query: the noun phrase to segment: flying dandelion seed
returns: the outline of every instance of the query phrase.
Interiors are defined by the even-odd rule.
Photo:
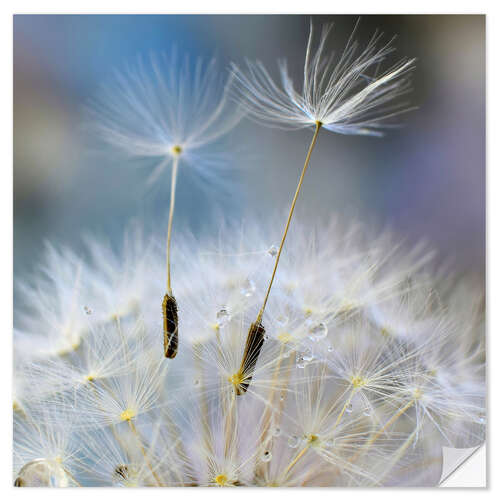
[[[26,325],[15,339],[14,466],[13,483],[17,486],[325,486],[436,485],[442,468],[442,445],[470,447],[482,443],[485,429],[484,304],[474,280],[456,281],[435,272],[430,255],[422,246],[408,252],[387,234],[372,237],[361,225],[350,228],[334,220],[317,232],[317,241],[311,246],[309,225],[293,225],[289,246],[265,314],[267,328],[253,324],[250,344],[247,334],[258,304],[256,298],[268,284],[254,274],[267,259],[271,230],[264,229],[259,221],[244,228],[245,239],[230,224],[220,239],[197,243],[191,238],[180,238],[176,250],[178,270],[178,301],[186,315],[184,345],[175,364],[164,364],[156,346],[160,321],[150,299],[164,284],[155,271],[164,257],[157,237],[147,241],[140,231],[132,230],[125,240],[138,239],[115,256],[99,240],[87,241],[95,261],[75,260],[73,252],[48,247],[44,273],[53,277],[43,288],[49,302],[35,303],[29,310],[16,312],[16,321]],[[75,304],[83,319],[80,344],[70,351],[42,347],[55,345],[66,335],[58,326],[68,311],[59,309],[60,295],[73,297],[74,282],[65,279],[65,271],[77,265],[81,294]],[[135,307],[125,308],[130,299],[113,281],[93,282],[122,262],[128,262],[123,287],[135,287]],[[33,332],[40,335],[36,353],[20,348],[17,342]],[[255,294],[249,296],[239,292],[250,275],[254,279]],[[54,306],[54,331],[39,329]],[[37,286],[36,281],[22,287],[29,300]],[[344,297],[348,297],[353,309],[346,315]],[[109,315],[109,303],[123,314]],[[92,304],[92,315],[86,315],[83,305]],[[362,282],[352,269],[364,270]],[[129,249],[149,248],[148,255]]]
[[[274,81],[261,62],[252,63],[247,61],[246,72],[233,63],[232,69],[241,103],[256,120],[288,128],[300,128],[314,126],[314,132],[291,205],[279,248],[276,253],[275,264],[261,308],[255,321],[260,324],[276,273],[295,207],[317,138],[321,128],[342,134],[381,135],[380,129],[383,125],[383,121],[405,110],[401,104],[394,103],[395,99],[409,91],[408,73],[413,67],[414,59],[401,61],[383,74],[377,74],[380,65],[393,50],[389,43],[377,49],[382,36],[376,32],[364,49],[360,50],[358,44],[354,39],[355,28],[343,52],[337,58],[335,52],[327,53],[326,42],[334,25],[328,24],[323,26],[318,46],[313,50],[314,35],[312,21],[305,57],[303,87],[301,93],[295,90],[293,82],[288,73],[286,61],[280,63],[282,89]],[[374,76],[367,79],[367,73],[374,70]]]
[[[228,96],[233,78],[223,82],[214,59],[206,62],[199,58],[193,62],[187,57],[181,59],[175,51],[158,57],[153,57],[148,61],[139,58],[136,65],[128,68],[126,72],[116,74],[114,82],[105,88],[97,100],[90,105],[89,113],[97,133],[104,141],[134,158],[149,158],[154,160],[155,166],[148,180],[149,184],[156,183],[167,167],[171,167],[170,205],[167,228],[166,247],[166,292],[162,304],[162,313],[164,317],[164,352],[166,358],[175,358],[178,347],[178,324],[177,303],[172,291],[171,276],[171,242],[177,180],[179,165],[184,164],[194,168],[205,178],[213,178],[217,176],[220,165],[208,153],[202,154],[204,148],[232,130],[242,117],[241,110],[232,108]]]

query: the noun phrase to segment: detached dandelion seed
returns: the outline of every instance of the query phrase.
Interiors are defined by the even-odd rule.
[[[333,24],[323,26],[318,46],[313,53],[314,31],[311,23],[304,64],[304,75],[302,93],[296,92],[285,61],[280,63],[282,89],[275,83],[261,62],[252,63],[247,61],[246,72],[233,63],[232,68],[241,102],[248,112],[257,120],[290,128],[314,127],[314,132],[291,205],[272,273],[262,306],[255,322],[260,324],[272,286],[295,207],[318,135],[321,128],[343,134],[382,135],[379,130],[383,121],[398,113],[393,109],[389,113],[387,104],[409,90],[407,74],[412,68],[414,60],[402,61],[384,73],[367,79],[367,72],[382,63],[393,50],[389,43],[380,48],[376,47],[382,36],[376,32],[366,47],[358,53],[358,43],[353,39],[355,28],[342,54],[335,60],[335,53],[327,54],[326,43]]]
[[[175,50],[170,54],[152,58],[148,62],[141,59],[124,73],[116,73],[113,85],[105,88],[100,96],[90,107],[89,112],[96,130],[105,142],[134,158],[153,159],[155,166],[148,180],[149,185],[155,183],[166,168],[171,166],[170,199],[166,241],[166,292],[162,304],[162,312],[164,319],[164,353],[166,358],[175,358],[178,347],[178,324],[177,303],[172,290],[171,275],[171,244],[177,180],[179,165],[193,166],[201,176],[210,179],[218,169],[217,162],[206,153],[204,158],[203,148],[217,140],[234,128],[243,116],[240,109],[229,109],[231,104],[227,96],[233,80],[222,81],[214,58],[207,62],[197,58],[193,63],[188,57],[180,58]]]

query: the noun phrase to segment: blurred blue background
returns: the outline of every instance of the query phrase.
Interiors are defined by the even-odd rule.
[[[164,178],[163,195],[145,195],[137,187],[141,172],[117,163],[112,154],[96,154],[82,126],[82,108],[112,72],[142,54],[169,50],[174,46],[193,55],[217,56],[223,68],[231,61],[242,62],[244,58],[260,59],[274,71],[277,58],[286,57],[299,82],[310,19],[305,16],[238,16],[18,15],[14,17],[14,271],[17,276],[33,270],[40,261],[43,239],[69,244],[78,250],[82,233],[101,234],[118,241],[127,222],[136,215],[162,227],[168,205],[168,176]],[[327,217],[332,211],[374,224],[388,225],[411,242],[424,238],[440,251],[441,258],[453,258],[458,270],[484,274],[485,228],[485,16],[432,16],[362,16],[357,39],[364,44],[378,27],[389,38],[397,34],[395,59],[405,56],[418,58],[411,101],[418,109],[401,117],[404,127],[389,131],[385,138],[351,137],[324,132],[320,136],[298,205],[303,217]],[[259,213],[282,212],[288,208],[311,136],[310,130],[287,132],[258,126],[246,119],[230,137],[239,169],[235,175],[232,194],[199,190],[180,175],[174,232],[188,227],[196,232],[216,226],[222,211],[238,218],[258,209]],[[335,21],[335,31],[330,42],[332,49],[342,49],[356,21],[356,16],[312,16],[315,23]]]

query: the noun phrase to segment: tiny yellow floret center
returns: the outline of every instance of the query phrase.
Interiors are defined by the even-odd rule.
[[[223,474],[220,474],[215,477],[215,481],[217,485],[221,486],[225,486],[226,485],[228,480],[227,476]]]
[[[243,381],[243,377],[241,373],[239,371],[228,378],[229,382],[235,386],[239,386],[241,385]]]
[[[182,147],[179,145],[174,145],[171,150],[174,155],[180,155],[182,152]]]
[[[365,381],[362,377],[358,376],[356,376],[351,378],[351,382],[352,384],[355,388],[359,388],[365,385],[366,382]]]
[[[285,344],[289,343],[292,339],[292,335],[288,333],[284,332],[283,332],[279,334],[277,338],[281,343]]]
[[[127,408],[129,409],[124,410],[120,415],[120,419],[123,421],[129,421],[133,418],[134,418],[136,414],[134,410]]]
[[[309,445],[313,447],[318,445],[320,440],[319,437],[319,436],[312,434],[308,436],[308,441]]]
[[[414,398],[416,399],[420,399],[423,395],[423,391],[422,393],[421,389],[417,388],[416,390],[415,388],[414,394]]]

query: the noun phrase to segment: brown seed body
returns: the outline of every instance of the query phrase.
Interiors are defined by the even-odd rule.
[[[162,303],[163,322],[164,344],[164,351],[165,357],[173,359],[177,355],[178,347],[178,312],[176,300],[173,296],[166,294]]]
[[[246,393],[251,382],[257,361],[265,339],[265,328],[259,320],[251,324],[247,338],[246,344],[239,372],[241,381],[235,388],[237,396]]]

